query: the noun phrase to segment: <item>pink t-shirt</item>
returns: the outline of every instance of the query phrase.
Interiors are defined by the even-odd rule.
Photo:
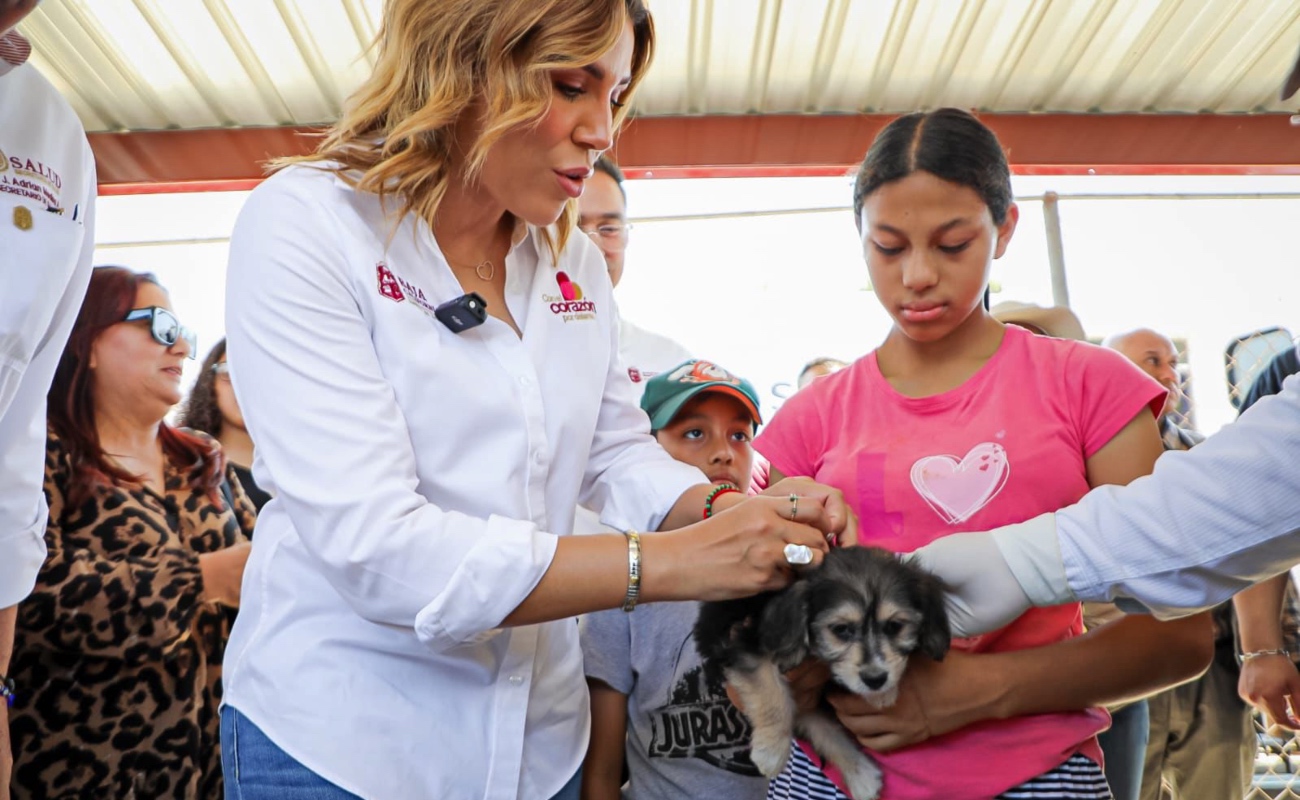
[[[842,371],[823,377],[789,399],[756,440],[755,446],[783,476],[808,476],[841,490],[860,518],[863,542],[898,551],[910,551],[953,532],[989,529],[1018,522],[1074,503],[1089,491],[1085,463],[1146,407],[1158,415],[1166,391],[1118,353],[1086,344],[1042,337],[1009,325],[1001,347],[975,375],[954,390],[922,399],[902,396],[881,375],[874,351]],[[1108,715],[1100,709],[985,721],[897,752],[872,755],[885,771],[884,800],[908,800],[937,797],[953,800],[985,800],[1055,767],[1079,751],[1101,761],[1095,735],[1108,725]],[[1003,629],[976,638],[954,641],[954,647],[975,653],[1017,650],[1054,643],[1080,634],[1082,627],[1079,604],[1031,610]],[[827,767],[827,774],[843,789],[840,777]]]

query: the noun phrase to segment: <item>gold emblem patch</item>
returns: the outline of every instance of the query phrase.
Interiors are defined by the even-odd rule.
[[[26,231],[33,227],[33,219],[32,212],[26,206],[16,206],[13,212],[13,223],[18,229]]]

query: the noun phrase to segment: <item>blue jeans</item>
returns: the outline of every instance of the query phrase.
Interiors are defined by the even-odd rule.
[[[222,763],[226,800],[362,800],[358,796],[344,790],[326,780],[287,754],[246,717],[233,707],[225,706],[220,711],[220,737],[222,745]]]
[[[236,709],[227,705],[221,709],[220,732],[222,747],[222,762],[226,800],[362,800],[358,796],[344,790],[326,780],[291,757],[275,744],[255,725]],[[581,782],[580,770],[551,800],[578,800]]]
[[[1105,759],[1104,769],[1106,777],[1116,800],[1139,800],[1149,734],[1149,717],[1148,702],[1144,699],[1121,709],[1112,715],[1112,727],[1098,736]]]

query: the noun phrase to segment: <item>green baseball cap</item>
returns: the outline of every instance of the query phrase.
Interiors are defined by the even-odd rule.
[[[659,430],[669,425],[684,405],[695,396],[704,392],[717,392],[727,394],[740,400],[753,417],[755,427],[762,422],[759,410],[760,402],[756,390],[749,381],[739,378],[712,362],[701,360],[689,360],[670,370],[659,374],[647,381],[641,401],[641,406],[650,417],[652,430]]]

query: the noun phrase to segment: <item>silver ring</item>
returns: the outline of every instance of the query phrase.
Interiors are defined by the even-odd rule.
[[[811,563],[813,556],[812,550],[808,546],[792,543],[788,543],[784,549],[784,556],[788,563],[792,565],[805,565]]]
[[[789,495],[790,511],[789,520],[794,521],[797,517],[799,496],[793,493]]]

